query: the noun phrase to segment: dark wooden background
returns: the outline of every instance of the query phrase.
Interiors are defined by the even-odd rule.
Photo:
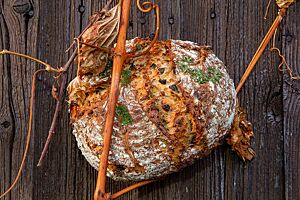
[[[171,175],[163,181],[149,185],[125,195],[121,199],[165,200],[182,199],[220,199],[237,200],[244,199],[275,200],[279,199],[300,200],[300,81],[290,81],[288,76],[280,74],[276,69],[280,61],[277,56],[266,50],[239,96],[242,105],[247,109],[249,118],[254,123],[255,137],[251,143],[257,154],[254,161],[243,163],[227,146],[222,146],[206,158],[198,161],[181,172]],[[216,54],[226,63],[229,73],[237,84],[252,56],[277,13],[276,6],[272,3],[267,21],[263,19],[268,0],[164,0],[160,1],[162,17],[162,27],[159,38],[165,39],[169,38],[195,41],[201,44],[211,45]],[[37,169],[36,165],[46,139],[56,102],[51,97],[52,80],[50,75],[44,74],[39,76],[36,86],[36,102],[34,110],[34,129],[29,153],[22,177],[17,186],[5,199],[18,200],[41,199],[91,200],[95,185],[97,172],[85,160],[78,149],[69,124],[67,108],[65,104],[60,121],[60,125],[45,159],[43,167]],[[0,0],[0,49],[8,49],[37,57],[55,66],[60,66],[66,62],[68,56],[64,51],[87,23],[90,15],[104,5],[105,0]],[[12,56],[1,56],[0,61],[0,189],[1,193],[9,186],[16,175],[24,149],[29,116],[30,83],[33,72],[41,66],[31,61]],[[277,34],[276,44],[283,51],[288,63],[293,67],[295,75],[300,75],[300,2],[290,8],[288,14]],[[128,34],[129,38],[137,36],[148,36],[154,33],[154,16],[141,14],[133,4]],[[109,181],[108,191],[115,192],[129,184]],[[76,75],[76,67],[69,74],[69,80]]]

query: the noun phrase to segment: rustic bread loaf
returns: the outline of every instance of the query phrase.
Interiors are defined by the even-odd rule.
[[[197,159],[208,155],[212,149],[219,145],[221,141],[230,129],[235,114],[236,96],[234,85],[226,71],[224,64],[215,56],[209,47],[201,46],[191,42],[175,40],[157,41],[148,54],[126,60],[122,74],[120,91],[113,130],[111,149],[109,156],[109,165],[107,175],[116,180],[142,180],[160,177],[177,171],[192,163]],[[73,132],[76,137],[79,147],[89,163],[98,170],[103,144],[103,137],[102,132],[105,121],[111,74],[111,62],[108,62],[104,70],[97,74],[88,72],[88,68],[85,68],[85,73],[72,81],[68,88],[71,120],[74,128]],[[126,48],[128,52],[142,51],[151,42],[146,39],[136,38],[127,42]]]

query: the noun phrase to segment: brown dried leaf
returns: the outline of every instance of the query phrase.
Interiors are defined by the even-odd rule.
[[[121,12],[121,5],[120,3],[114,7],[106,13],[98,13],[92,16],[91,20],[97,19],[84,33],[81,38],[82,43],[87,43],[94,46],[102,48],[112,48],[113,43],[117,36],[119,31],[120,18]],[[110,56],[110,53],[84,44],[81,45],[80,52],[80,58],[79,60],[80,64],[80,68],[77,74],[81,77],[86,74],[98,75],[99,73],[103,72]]]
[[[79,77],[77,77],[71,81],[67,88],[69,99],[69,103],[71,106],[74,102],[75,103],[80,106],[82,105],[84,100],[85,100],[86,96],[86,91],[88,86],[83,84],[86,84],[82,81],[81,81]]]
[[[296,2],[296,0],[276,0],[276,2],[279,8],[287,8],[292,4]]]
[[[244,161],[247,160],[251,160],[254,158],[255,154],[254,150],[250,148],[250,141],[251,139],[254,135],[252,125],[246,118],[246,115],[238,105],[237,109],[233,124],[228,137],[227,139],[227,143],[232,146],[232,148]]]
[[[111,21],[111,22],[101,29],[101,30],[98,35],[99,38],[101,38],[99,45],[99,46],[108,47],[112,45],[112,43],[115,39],[116,34],[112,34],[114,33],[118,33],[119,25],[119,18],[116,18]]]

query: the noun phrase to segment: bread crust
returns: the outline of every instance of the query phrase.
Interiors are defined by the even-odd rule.
[[[210,153],[212,149],[218,146],[231,127],[235,113],[236,101],[236,95],[234,85],[227,72],[223,63],[213,53],[208,46],[200,46],[192,42],[176,40],[158,41],[148,54],[127,60],[124,69],[130,72],[129,79],[121,84],[118,105],[126,107],[132,119],[132,123],[124,125],[120,116],[116,115],[113,129],[112,142],[109,157],[109,165],[107,175],[116,180],[125,180],[136,181],[157,178],[180,170],[186,166],[191,164],[197,159],[204,157]],[[98,170],[103,143],[102,131],[105,121],[106,110],[110,81],[110,75],[103,77],[103,72],[98,75],[85,75],[75,78],[70,84],[68,88],[71,120],[74,128],[73,133],[83,154],[87,160],[94,168]],[[127,42],[126,46],[127,52],[140,51],[150,43],[148,39],[136,38]]]

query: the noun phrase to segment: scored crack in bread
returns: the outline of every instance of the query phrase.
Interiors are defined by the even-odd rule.
[[[191,164],[197,159],[207,156],[214,148],[218,146],[229,130],[233,121],[236,104],[236,95],[233,83],[226,71],[224,64],[215,56],[209,47],[201,46],[191,42],[175,40],[157,41],[148,53],[138,57],[128,59],[124,65],[121,80],[120,93],[118,101],[113,129],[111,148],[109,155],[109,163],[107,175],[116,180],[131,180],[135,181],[156,178],[178,171],[186,166]],[[74,128],[73,133],[76,137],[79,147],[89,163],[98,170],[103,144],[103,137],[102,133],[105,122],[111,76],[112,63],[108,62],[104,71],[98,74],[88,73],[74,79],[70,84],[68,88],[71,120]],[[126,47],[127,52],[140,52],[151,43],[148,39],[136,38],[127,42]]]

